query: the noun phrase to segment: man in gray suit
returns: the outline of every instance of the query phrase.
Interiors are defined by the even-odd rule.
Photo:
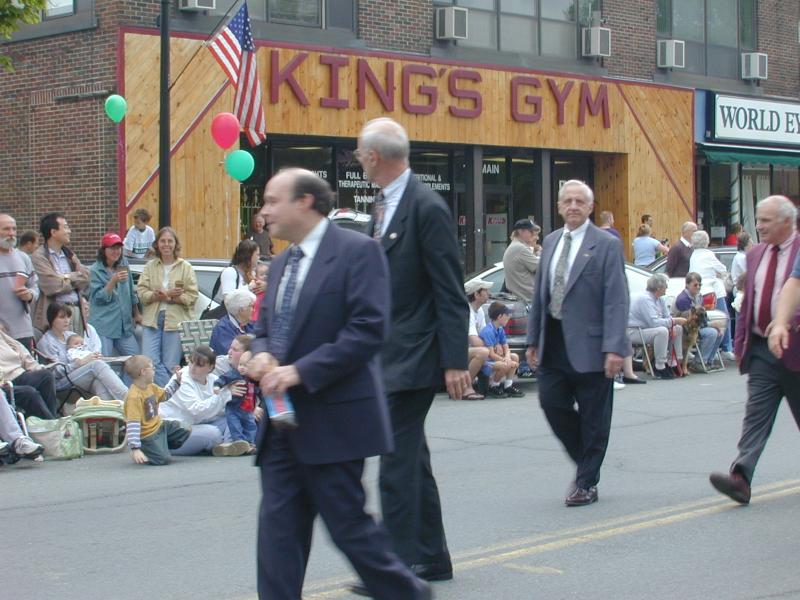
[[[565,223],[565,227],[548,235],[544,240],[541,260],[534,287],[534,295],[529,318],[526,357],[532,368],[539,366],[539,399],[547,420],[577,467],[575,479],[565,500],[566,506],[583,506],[598,501],[597,484],[609,437],[613,399],[613,379],[622,366],[624,358],[631,352],[626,330],[629,300],[621,243],[618,239],[594,226],[588,219],[593,209],[594,198],[591,188],[581,181],[569,180],[559,190],[558,209]]]

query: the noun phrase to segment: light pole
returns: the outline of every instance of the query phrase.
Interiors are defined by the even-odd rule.
[[[160,65],[160,110],[159,133],[159,227],[170,225],[171,218],[170,195],[170,94],[169,90],[170,66],[170,0],[161,0],[160,27],[161,52]]]

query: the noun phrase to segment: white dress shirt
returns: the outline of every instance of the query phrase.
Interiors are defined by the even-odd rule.
[[[569,278],[572,266],[577,256],[589,225],[588,218],[583,224],[570,232],[572,240],[568,257],[564,281],[566,286],[569,282]],[[549,268],[549,283],[550,293],[552,294],[555,276],[556,267],[560,257],[564,244],[563,233],[551,258]],[[566,225],[563,231],[568,231]]]
[[[298,245],[303,253],[303,257],[299,260],[298,269],[297,280],[291,305],[295,306],[306,277],[325,233],[330,225],[330,221],[326,218],[322,218],[319,222]],[[290,270],[288,260],[280,282],[276,299],[276,311],[280,311],[285,288],[288,282],[291,269]]]
[[[407,168],[401,175],[382,189],[384,200],[384,214],[381,226],[381,238],[385,234],[407,186],[411,173],[411,169]]]

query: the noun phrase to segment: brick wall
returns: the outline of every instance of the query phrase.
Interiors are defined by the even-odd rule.
[[[427,54],[432,44],[434,20],[432,0],[371,0],[359,2],[359,10],[358,19],[359,35],[370,48],[393,50]]]
[[[760,0],[758,7],[758,41],[759,51],[769,54],[769,79],[761,84],[767,94],[796,98],[800,97],[800,45],[798,41],[798,25],[800,21],[800,2],[796,0]]]
[[[611,76],[620,76],[648,80],[652,79],[655,68],[656,36],[656,0],[603,0],[603,17],[608,21],[603,25],[612,29],[612,56],[603,60]]]

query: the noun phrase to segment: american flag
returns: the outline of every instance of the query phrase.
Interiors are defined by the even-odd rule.
[[[252,146],[260,145],[266,138],[266,126],[261,97],[261,92],[256,63],[256,54],[251,31],[248,9],[246,1],[233,18],[209,44],[209,49],[236,89],[233,112],[239,120]]]

